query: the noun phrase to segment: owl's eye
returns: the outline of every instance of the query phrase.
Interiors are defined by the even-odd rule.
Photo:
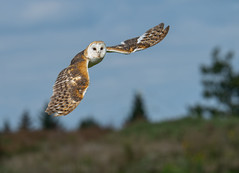
[[[100,50],[103,50],[103,47],[101,47]]]
[[[95,47],[92,48],[95,52],[96,48]]]

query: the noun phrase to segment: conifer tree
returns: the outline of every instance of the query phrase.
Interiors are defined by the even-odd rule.
[[[134,99],[131,112],[127,121],[126,122],[127,124],[130,123],[137,121],[148,121],[146,112],[145,110],[144,101],[141,94],[138,92],[137,92],[134,97]]]
[[[44,106],[42,111],[40,113],[40,121],[41,129],[44,130],[52,130],[61,129],[61,126],[59,122],[58,117],[55,117],[51,115],[48,115],[45,111],[46,107],[47,109],[47,104],[44,105],[46,106]]]
[[[31,129],[31,119],[28,111],[26,110],[25,110],[22,115],[19,126],[19,130],[26,131],[32,130]]]
[[[3,126],[3,131],[2,129],[3,133],[10,133],[11,132],[11,128],[9,122],[10,121],[5,120]]]

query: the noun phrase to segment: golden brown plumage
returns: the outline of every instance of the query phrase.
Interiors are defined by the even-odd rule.
[[[162,23],[145,32],[144,34],[138,37],[127,40],[123,42],[119,45],[108,47],[106,48],[104,41],[95,41],[90,44],[86,49],[76,55],[72,60],[70,65],[66,68],[60,72],[55,83],[53,87],[53,94],[46,110],[49,115],[53,114],[56,116],[67,115],[77,107],[83,98],[86,91],[89,85],[89,79],[88,68],[92,67],[102,61],[107,51],[108,52],[113,52],[127,54],[148,48],[158,43],[165,38],[169,30],[169,25],[164,30],[164,24]]]
[[[141,50],[142,50],[155,45],[161,41],[165,38],[168,32],[170,27],[168,25],[164,30],[164,24],[162,23],[152,28],[147,31],[142,35],[141,36],[130,39],[124,41],[119,45],[108,47],[107,48],[107,52],[114,52],[128,54]]]
[[[47,113],[50,114],[56,113],[55,116],[67,115],[68,114],[75,109],[83,98],[87,88],[88,88],[89,84],[88,65],[88,61],[85,56],[81,54],[77,61],[72,64],[60,72],[55,83],[53,87],[53,94],[46,110]]]

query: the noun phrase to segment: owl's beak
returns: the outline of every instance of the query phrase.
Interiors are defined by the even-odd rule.
[[[101,56],[101,55],[100,51],[96,52],[98,53],[98,58],[102,57]]]

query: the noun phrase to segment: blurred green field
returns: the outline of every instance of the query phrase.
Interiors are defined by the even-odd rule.
[[[30,172],[39,173],[45,172],[58,173],[65,172],[96,173],[102,172],[105,173],[200,173],[239,173],[239,119],[234,118],[205,120],[196,118],[183,118],[183,119],[152,124],[144,122],[138,122],[130,125],[119,131],[104,130],[95,128],[72,132],[50,131],[20,132],[0,135],[0,152],[1,156],[0,165],[0,173],[26,173]]]

